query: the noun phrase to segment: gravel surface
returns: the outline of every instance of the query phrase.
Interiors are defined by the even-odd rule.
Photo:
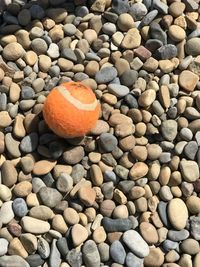
[[[200,261],[200,105],[200,8],[198,0],[171,1],[149,0],[134,1],[122,0],[56,0],[23,1],[19,0],[6,0],[0,2],[0,180],[0,267],[110,267],[200,267]],[[85,137],[71,139],[62,139],[55,135],[47,126],[42,115],[43,105],[49,92],[57,85],[71,80],[79,81],[92,88],[101,105],[101,113],[96,125]]]

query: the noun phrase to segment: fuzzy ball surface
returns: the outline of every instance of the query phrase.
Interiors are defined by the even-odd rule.
[[[59,136],[65,138],[71,138],[83,136],[91,130],[95,125],[100,113],[100,105],[96,98],[96,97],[92,90],[88,87],[79,82],[68,82],[60,85],[54,88],[49,94],[44,104],[43,111],[43,115],[46,122],[50,129]]]

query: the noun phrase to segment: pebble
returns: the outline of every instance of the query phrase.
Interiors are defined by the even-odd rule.
[[[25,136],[22,140],[20,144],[20,148],[22,152],[26,153],[30,153],[34,151],[37,147],[38,143],[38,137],[37,133],[30,133],[29,135]]]
[[[114,261],[120,264],[124,264],[126,256],[126,253],[124,248],[121,242],[117,240],[113,242],[110,247],[110,254]]]
[[[1,206],[0,210],[0,214],[1,222],[4,224],[8,224],[14,217],[13,208],[12,210],[12,205],[13,201],[9,200],[11,201],[4,202]]]
[[[102,222],[103,226],[107,233],[108,232],[122,232],[127,231],[131,229],[132,225],[130,220],[125,218],[126,219],[113,219],[106,217],[105,216],[102,220]]]
[[[14,200],[12,204],[13,211],[16,216],[19,217],[24,217],[28,212],[28,210],[27,205],[24,199],[22,198],[18,198],[14,199]]]
[[[198,165],[195,161],[189,160],[183,160],[180,162],[180,166],[181,174],[182,174],[185,181],[188,182],[195,182],[199,177],[199,170]]]
[[[168,205],[168,213],[169,219],[173,227],[177,230],[181,230],[185,228],[188,217],[188,210],[183,200],[176,198],[175,198],[171,200],[170,201]]]
[[[88,237],[88,233],[87,229],[80,224],[75,224],[72,228],[71,232],[72,238],[73,243],[75,247],[79,246],[80,245],[85,241],[86,241],[87,237]]]
[[[8,255],[10,256],[5,255],[1,257],[0,258],[0,265],[1,267],[8,266],[12,266],[14,261],[15,264],[15,267],[30,267],[30,266],[27,261],[20,256],[16,255]]]
[[[8,244],[9,244],[7,240],[4,238],[0,238],[0,256],[3,256],[7,253],[8,249]]]
[[[93,240],[88,240],[84,243],[82,251],[83,255],[83,259],[85,263],[88,267],[100,266],[100,257],[97,246]]]
[[[95,81],[99,84],[107,83],[111,81],[115,78],[117,77],[117,72],[115,68],[113,67],[106,67],[102,69],[96,73],[95,77]]]
[[[149,248],[147,244],[139,234],[139,233],[134,230],[127,230],[123,235],[123,240],[124,242],[133,253],[137,256],[141,258],[148,256],[149,252]]]
[[[128,95],[129,91],[129,88],[123,85],[113,84],[109,84],[108,87],[108,91],[112,94],[113,94],[118,97],[120,98],[125,96]]]
[[[34,218],[28,216],[24,216],[21,220],[21,223],[22,227],[26,232],[34,234],[43,234],[49,231],[50,229],[50,224],[47,222]]]
[[[62,195],[57,189],[48,187],[42,187],[39,191],[38,193],[41,199],[42,203],[48,207],[52,208],[56,206],[62,199]]]

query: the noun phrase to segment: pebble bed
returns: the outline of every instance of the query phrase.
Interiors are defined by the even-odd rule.
[[[72,1],[58,0],[24,1],[20,0],[6,0],[0,26],[0,208],[0,267],[100,267],[200,267],[200,261],[200,100],[200,8],[198,0],[169,1],[151,0],[76,0]],[[46,97],[51,89],[63,82],[72,81],[80,81],[93,89],[101,104],[101,114],[94,129],[83,138],[62,139],[49,130],[42,117],[42,110]]]

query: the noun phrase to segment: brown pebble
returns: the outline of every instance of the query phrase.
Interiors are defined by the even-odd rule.
[[[78,195],[81,201],[84,205],[88,206],[92,206],[94,204],[96,196],[96,193],[94,189],[90,187],[81,187],[78,191]]]

